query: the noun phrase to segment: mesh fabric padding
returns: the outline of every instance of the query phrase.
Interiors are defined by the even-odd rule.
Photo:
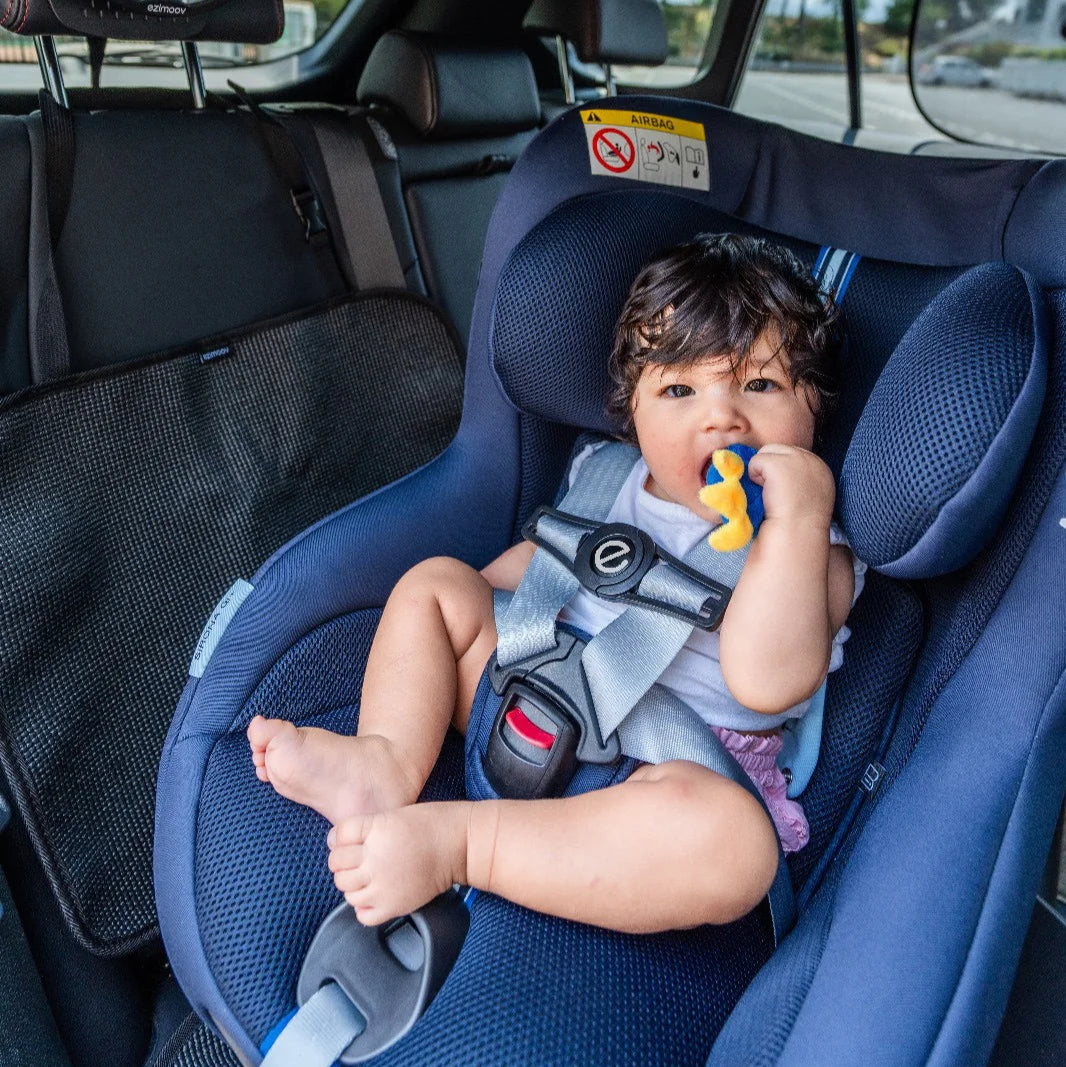
[[[607,387],[606,368],[617,317],[633,279],[651,256],[701,232],[760,233],[748,224],[687,199],[665,193],[640,191],[603,193],[566,203],[541,222],[518,244],[501,274],[493,319],[492,350],[493,364],[509,398],[521,410],[567,425],[609,433],[614,431],[604,412]],[[812,264],[816,249],[784,241]]]
[[[1038,346],[1032,299],[1022,274],[1010,267],[991,264],[971,270],[945,290],[918,317],[898,345],[870,397],[843,468],[841,479],[842,514],[859,556],[875,567],[909,556],[911,572],[938,573],[920,565],[914,551],[944,563],[939,570],[950,570],[974,555],[966,550],[982,529],[982,519],[994,525],[1020,467],[1043,396],[1042,389],[1032,390],[1029,404],[1022,403],[1022,392],[1038,359],[1042,374],[1043,345]],[[1012,465],[965,508],[949,538],[941,532],[933,544],[930,529],[949,502],[964,500],[963,491],[987,461],[1003,466],[1002,450],[994,447],[998,435],[1017,425],[1007,457]]]
[[[829,676],[821,750],[814,775],[800,799],[810,827],[809,845],[788,857],[794,885],[801,887],[829,844],[857,790],[864,770],[874,756],[882,732],[911,668],[922,636],[922,611],[917,598],[905,586],[869,571],[865,587],[848,621],[854,634],[845,645],[844,664]]]
[[[552,499],[568,468],[575,435],[572,430],[554,423],[546,423],[533,417],[523,416],[519,423],[521,439],[521,473],[522,479],[518,510],[513,536],[518,540],[523,525],[536,507]]]
[[[326,867],[328,822],[308,808],[291,803],[256,778],[244,730],[253,716],[259,714],[349,734],[355,732],[365,662],[380,613],[375,610],[342,617],[313,631],[286,654],[260,684],[228,732],[215,744],[205,772],[197,825],[197,911],[206,957],[222,996],[257,1044],[295,1004],[296,980],[310,941],[326,914],[342,900]],[[423,800],[462,797],[463,765],[461,738],[450,731],[439,762],[424,791]],[[240,911],[232,902],[255,903]]]
[[[462,388],[460,362],[450,333],[437,312],[417,297],[368,295],[257,329],[231,341],[232,353],[203,363],[197,353],[178,355],[25,391],[0,404],[0,478],[5,489],[0,507],[0,760],[72,932],[87,948],[104,954],[121,952],[155,935],[151,858],[155,774],[164,738],[198,633],[213,604],[239,574],[246,576],[276,548],[321,516],[428,460],[446,444],[456,428]]]
[[[486,893],[474,900],[470,930],[457,963],[429,1010],[402,1041],[373,1061],[381,1067],[464,1067],[469,1064],[526,1064],[600,1067],[604,1065],[694,1065],[704,1063],[715,1034],[752,977],[770,954],[772,943],[764,908],[731,925],[652,935],[626,935],[535,913]]]
[[[1035,527],[1042,517],[1053,482],[1066,459],[1066,291],[1061,290],[1048,294],[1055,342],[1049,353],[1047,396],[1031,449],[1015,491],[1014,501],[997,536],[968,569],[921,584],[930,613],[929,633],[919,661],[908,707],[919,709],[900,726],[911,735],[907,754],[887,765],[886,785],[901,771],[910,750],[916,744],[932,704],[981,633],[991,613],[1002,596],[1031,541]]]
[[[821,452],[834,473],[839,475],[849,442],[868,398],[887,360],[912,322],[937,294],[962,273],[962,268],[917,267],[864,258],[859,264],[842,303],[845,326],[845,348],[842,361],[840,390]]]

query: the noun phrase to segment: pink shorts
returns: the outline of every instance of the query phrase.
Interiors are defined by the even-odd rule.
[[[754,783],[766,804],[785,853],[796,852],[809,841],[809,827],[801,805],[787,797],[787,784],[776,760],[783,743],[780,734],[761,736],[740,733],[723,727],[711,726],[712,730]]]

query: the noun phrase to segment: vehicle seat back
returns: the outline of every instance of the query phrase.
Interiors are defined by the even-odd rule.
[[[372,50],[358,84],[358,101],[372,109],[369,121],[385,148],[397,160],[403,198],[409,217],[428,294],[448,312],[466,344],[483,245],[489,219],[510,168],[538,130],[542,117],[530,60],[519,50],[489,50],[430,34],[395,30],[383,35]]]
[[[41,114],[0,121],[9,240],[0,249],[0,352],[3,356],[0,438],[5,491],[0,527],[4,590],[0,602],[0,761],[19,827],[11,887],[21,901],[48,892],[56,902],[54,927],[39,945],[50,981],[72,970],[51,959],[82,952],[115,958],[159,951],[151,879],[151,842],[156,760],[201,621],[199,607],[304,527],[344,503],[430,459],[448,443],[458,423],[462,372],[455,336],[439,311],[414,291],[351,292],[338,257],[312,251],[286,185],[247,112],[74,112],[71,200],[54,261],[72,359],[71,373],[54,381],[32,382],[27,312],[33,248],[50,256]],[[372,204],[343,198],[337,177],[313,151],[304,156],[318,195],[331,199],[331,239],[350,238],[354,255]],[[377,146],[358,114],[301,110],[285,119],[313,145],[327,127],[343,144]],[[74,1033],[71,1044],[93,1047],[90,1038]]]

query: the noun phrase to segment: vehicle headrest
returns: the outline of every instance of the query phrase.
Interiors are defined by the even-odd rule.
[[[0,27],[23,36],[67,34],[137,40],[159,40],[222,41],[261,44],[279,40],[284,28],[283,0],[116,0],[88,5],[81,0],[22,0],[7,5],[0,19]]]
[[[663,63],[667,57],[667,35],[664,15],[656,0],[535,0],[523,19],[523,29],[546,37],[560,35],[573,44],[580,60],[584,62],[656,65]]]
[[[882,573],[901,578],[926,578],[950,572],[967,563],[988,543],[1004,516],[1031,443],[1045,395],[1047,372],[1045,303],[1033,279],[1008,264],[986,264],[968,270],[928,305],[900,340],[873,389],[853,435],[842,469],[839,487],[841,517],[858,556]]]
[[[893,576],[915,578],[947,573],[970,561],[996,531],[1025,457],[1043,400],[1046,371],[1044,302],[1036,283],[1010,264],[986,264],[966,270],[932,300],[896,345],[852,436],[838,490],[842,521],[860,559]],[[608,386],[606,366],[615,321],[631,281],[653,253],[703,231],[751,230],[728,215],[666,193],[620,191],[567,202],[545,217],[516,245],[501,272],[493,310],[490,348],[494,370],[506,395],[517,408],[548,421],[605,433],[618,432],[603,410]],[[860,408],[864,397],[847,396],[840,405]]]
[[[422,136],[440,139],[504,134],[536,128],[541,117],[539,97],[531,63],[521,50],[493,50],[408,31],[390,31],[381,37],[372,50],[358,84],[357,99],[362,104],[383,103],[397,110]]]

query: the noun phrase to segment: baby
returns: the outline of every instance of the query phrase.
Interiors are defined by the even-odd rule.
[[[285,797],[312,807],[333,824],[328,840],[333,879],[362,923],[372,926],[415,909],[456,882],[473,886],[542,912],[624,931],[645,932],[731,921],[749,912],[765,895],[776,871],[779,835],[786,850],[803,847],[807,825],[775,764],[781,722],[802,714],[829,671],[841,663],[845,621],[863,576],[832,519],[835,489],[831,471],[812,451],[834,391],[835,311],[791,253],[761,240],[708,234],[657,257],[637,277],[622,311],[609,366],[613,385],[608,407],[642,454],[606,521],[630,521],[680,558],[722,520],[699,499],[713,451],[738,442],[757,448],[748,473],[762,487],[765,517],[717,633],[697,630],[659,681],[695,709],[751,776],[772,816],[738,784],[687,760],[640,766],[621,784],[568,798],[415,804],[451,724],[465,733],[476,688],[497,640],[492,589],[516,590],[534,552],[532,543],[516,544],[479,572],[453,558],[426,559],[401,578],[387,601],[367,663],[356,737],[256,717],[247,728],[256,774]],[[621,609],[580,591],[560,617],[594,635]]]

